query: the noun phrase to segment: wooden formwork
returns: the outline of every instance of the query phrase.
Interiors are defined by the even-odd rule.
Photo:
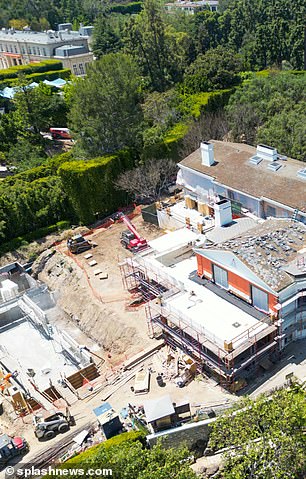
[[[99,373],[97,367],[94,363],[93,363],[88,366],[82,369],[68,377],[66,377],[66,382],[67,380],[74,390],[76,390],[84,386],[84,383],[93,381],[94,380],[99,377]]]

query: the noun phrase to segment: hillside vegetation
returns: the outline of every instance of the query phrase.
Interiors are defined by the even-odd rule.
[[[20,28],[30,23],[33,29],[55,28],[58,23],[70,21],[77,30],[81,22],[94,24],[93,50],[98,60],[89,66],[85,80],[73,78],[62,94],[42,83],[36,88],[28,88],[33,79],[47,78],[46,66],[22,67],[16,76],[16,68],[0,73],[0,81],[14,84],[18,91],[12,100],[0,99],[0,105],[7,112],[0,117],[0,162],[15,167],[15,175],[0,183],[0,241],[6,243],[12,239],[55,224],[59,221],[89,222],[110,213],[134,198],[129,188],[118,189],[115,185],[119,174],[131,170],[141,171],[142,165],[159,160],[178,161],[197,147],[200,139],[231,139],[255,144],[260,141],[273,145],[283,154],[306,161],[305,108],[306,75],[303,71],[305,0],[297,0],[289,4],[287,0],[221,0],[218,13],[207,9],[190,16],[179,13],[167,14],[160,0],[126,3],[98,3],[91,0],[59,0],[28,2],[24,0],[8,2],[0,1],[0,26]],[[53,143],[42,136],[52,126],[69,126],[75,142],[66,162],[49,159],[54,153]],[[53,75],[67,75],[55,62]]]

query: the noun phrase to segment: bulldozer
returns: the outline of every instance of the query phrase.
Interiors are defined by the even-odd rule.
[[[78,234],[68,238],[67,243],[68,250],[72,253],[77,254],[81,253],[93,247],[93,245],[90,241],[85,239],[82,235]]]
[[[41,413],[34,415],[33,420],[34,432],[36,436],[39,440],[45,440],[52,439],[58,433],[63,433],[68,431],[71,426],[75,424],[74,420],[67,407],[66,413],[56,410],[42,411]]]

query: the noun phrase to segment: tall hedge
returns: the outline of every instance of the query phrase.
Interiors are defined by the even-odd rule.
[[[104,215],[114,211],[125,202],[126,195],[115,188],[114,182],[118,175],[123,171],[133,167],[133,157],[130,151],[121,151],[115,155],[111,155],[86,161],[82,160],[77,160],[65,163],[59,167],[58,173],[62,180],[64,190],[69,198],[74,212],[81,222],[89,223],[95,220],[95,214]]]
[[[137,2],[132,2],[125,4],[111,4],[110,7],[110,11],[115,13],[126,14],[137,14],[142,10],[143,6],[143,2],[139,2],[135,1]]]
[[[62,62],[57,60],[47,60],[37,63],[30,63],[26,65],[20,65],[11,67],[7,69],[0,70],[0,81],[15,78],[17,78],[20,73],[24,74],[43,73],[49,71],[62,70],[63,68]]]
[[[32,81],[37,83],[42,81],[47,80],[51,81],[59,78],[64,79],[69,79],[71,75],[71,70],[67,68],[65,69],[50,71],[33,73],[25,75],[26,80]],[[18,83],[18,78],[8,78],[4,80],[0,80],[0,90],[6,87],[15,87]]]
[[[72,218],[72,210],[67,196],[63,190],[61,180],[58,175],[37,178],[32,181],[25,181],[20,178],[16,178],[14,183],[8,183],[4,179],[0,184],[0,238],[3,243],[8,241],[16,237],[21,236],[37,229],[54,224],[61,220]]]
[[[147,146],[143,149],[142,156],[144,160],[151,158],[168,158],[175,161],[179,160],[180,150],[182,146],[184,138],[189,130],[192,118],[198,120],[203,113],[217,110],[224,107],[228,102],[230,95],[235,91],[234,87],[233,89],[220,90],[212,92],[206,92],[194,94],[188,94],[183,97],[180,105],[181,111],[184,115],[186,119],[177,123],[169,130],[165,134],[162,141]]]

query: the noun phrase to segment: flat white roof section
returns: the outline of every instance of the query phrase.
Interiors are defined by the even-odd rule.
[[[245,342],[246,338],[243,334],[252,327],[256,333],[264,330],[268,325],[262,323],[255,318],[215,294],[202,286],[192,283],[194,295],[192,295],[188,292],[176,295],[165,301],[165,309],[172,313],[179,319],[200,334],[204,335],[208,339],[223,349],[225,340],[228,343],[235,339],[235,348],[239,346]],[[175,318],[171,318],[171,322],[176,322]],[[184,329],[184,324],[180,323],[181,328]],[[242,334],[240,339],[236,338]],[[185,331],[190,334],[192,331]]]
[[[200,244],[206,239],[202,236],[186,228],[181,228],[181,229],[168,233],[153,240],[148,243],[149,245],[155,252],[160,253],[175,249],[185,245],[191,242],[195,245]]]
[[[181,284],[184,290],[163,300],[163,312],[167,317],[167,312],[173,314],[170,319],[173,322],[180,320],[185,324],[177,325],[182,327],[187,324],[191,329],[187,331],[190,335],[192,329],[223,348],[225,341],[229,342],[240,336],[235,342],[235,347],[243,344],[246,340],[248,330],[250,330],[250,337],[268,328],[267,324],[262,322],[233,304],[222,298],[203,286],[196,283],[189,278],[190,274],[197,270],[197,263],[195,255],[168,267],[167,267],[152,256],[145,258],[148,277],[151,271],[153,280],[158,270],[161,279],[167,277],[169,282],[175,284]],[[196,295],[191,295],[192,291]],[[242,335],[245,331],[246,335]]]
[[[172,401],[169,395],[165,395],[157,399],[147,400],[143,403],[145,415],[148,422],[152,422],[157,420],[171,415],[175,413],[175,409],[174,409]]]

